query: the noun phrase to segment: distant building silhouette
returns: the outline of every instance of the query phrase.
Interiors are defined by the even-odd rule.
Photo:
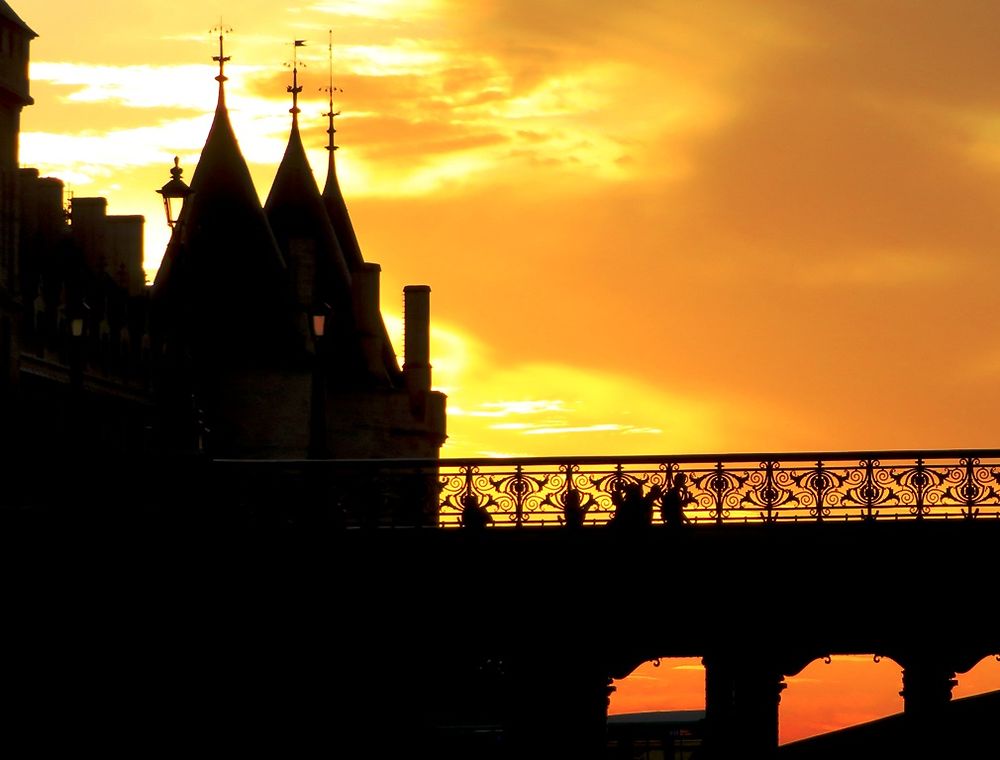
[[[18,141],[21,109],[33,102],[29,94],[28,67],[30,41],[37,36],[4,1],[0,0],[0,404],[7,403],[0,410],[6,416],[10,416],[10,392],[17,380],[19,348],[15,323],[22,304],[17,284],[18,276],[19,191],[18,186]]]
[[[608,750],[608,760],[685,760],[696,756],[702,745],[704,710],[680,710],[646,712],[612,715],[607,718]]]

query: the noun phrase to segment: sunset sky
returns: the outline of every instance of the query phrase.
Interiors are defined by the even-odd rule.
[[[168,236],[158,195],[176,154],[191,180],[217,98],[211,29],[223,17],[230,34],[227,97],[234,127],[264,197],[289,134],[288,69],[294,39],[306,39],[302,124],[313,167],[324,180],[328,29],[334,33],[340,176],[365,257],[383,266],[383,307],[391,327],[398,329],[403,284],[426,283],[433,287],[435,382],[449,397],[449,456],[981,447],[998,446],[1000,353],[1000,3],[886,0],[828,3],[747,0],[595,2],[591,0],[221,0],[104,0],[98,5],[58,0],[13,0],[12,6],[41,37],[32,44],[32,106],[24,114],[20,162],[65,180],[76,196],[107,195],[110,213],[146,215],[150,280]],[[812,667],[784,693],[783,739],[814,733],[837,705],[839,725],[900,708],[898,670],[868,657]],[[647,675],[661,686],[673,677],[702,690],[699,671],[664,663],[623,686],[615,708],[659,707],[654,698],[627,696]],[[990,660],[975,671],[982,689],[1000,687],[1000,664]],[[842,681],[873,697],[832,699]]]

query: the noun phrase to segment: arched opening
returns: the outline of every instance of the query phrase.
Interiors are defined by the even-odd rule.
[[[787,687],[781,694],[779,726],[779,742],[783,744],[855,725],[900,712],[904,709],[901,695],[902,669],[899,664],[887,658],[877,658],[872,655],[835,655],[828,660],[820,659],[812,662],[798,674],[785,679]]]
[[[658,711],[689,710],[705,710],[705,669],[700,658],[669,658],[645,662],[625,678],[614,681],[615,690],[611,696],[609,714],[619,714]]]
[[[700,658],[665,658],[644,663],[625,678],[613,681],[615,689],[610,698],[608,725],[608,757],[647,760],[672,760],[676,758],[689,758],[701,746],[705,701],[705,669]]]
[[[1000,690],[1000,659],[994,654],[983,659],[967,672],[957,676],[958,682],[952,693],[953,699],[957,699],[976,695],[988,692]]]

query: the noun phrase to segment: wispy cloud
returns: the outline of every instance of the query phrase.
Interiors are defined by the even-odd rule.
[[[451,407],[450,414],[458,416],[484,417],[491,418],[502,418],[514,415],[531,415],[552,412],[559,412],[564,410],[564,402],[557,400],[520,400],[518,401],[507,401],[483,402],[478,408],[467,410],[455,407]]]
[[[205,65],[150,66],[146,65],[92,65],[75,63],[39,61],[32,63],[31,76],[35,83],[45,82],[67,89],[61,98],[67,103],[100,103],[127,108],[183,109],[188,110],[211,111],[216,93]],[[232,66],[234,77],[246,76],[258,71],[259,67],[243,66]]]
[[[613,423],[602,423],[598,424],[579,426],[539,427],[529,429],[524,431],[524,435],[562,435],[588,433],[607,433],[611,432],[622,433],[634,433],[637,429],[632,427]],[[656,435],[661,434],[663,430],[652,429],[646,429]]]
[[[307,11],[343,17],[353,17],[376,20],[394,20],[402,18],[413,20],[430,16],[440,7],[441,3],[437,0],[330,0],[326,2],[317,2],[308,6]]]

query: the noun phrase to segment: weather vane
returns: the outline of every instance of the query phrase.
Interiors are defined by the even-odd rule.
[[[222,83],[228,80],[224,73],[224,69],[225,63],[231,59],[224,55],[224,38],[226,34],[233,32],[233,29],[225,26],[221,17],[219,24],[208,31],[212,34],[218,33],[219,45],[219,55],[212,58],[214,61],[219,63],[219,74],[216,80]]]
[[[334,118],[340,115],[340,111],[334,111],[334,97],[335,93],[343,93],[343,90],[334,86],[333,77],[333,39],[332,30],[329,30],[329,41],[328,45],[329,53],[329,86],[320,90],[329,94],[329,112],[323,115],[329,119],[329,127],[327,131],[330,136],[327,151],[334,151],[338,149],[335,143],[335,138],[336,130],[334,126]]]
[[[301,111],[298,107],[298,96],[302,91],[302,87],[298,85],[297,77],[299,65],[306,69],[306,64],[298,62],[298,48],[306,46],[306,40],[293,40],[293,59],[291,65],[293,73],[293,81],[292,85],[287,87],[287,92],[293,95],[293,107],[290,112],[295,116]],[[290,66],[286,62],[285,67]]]

